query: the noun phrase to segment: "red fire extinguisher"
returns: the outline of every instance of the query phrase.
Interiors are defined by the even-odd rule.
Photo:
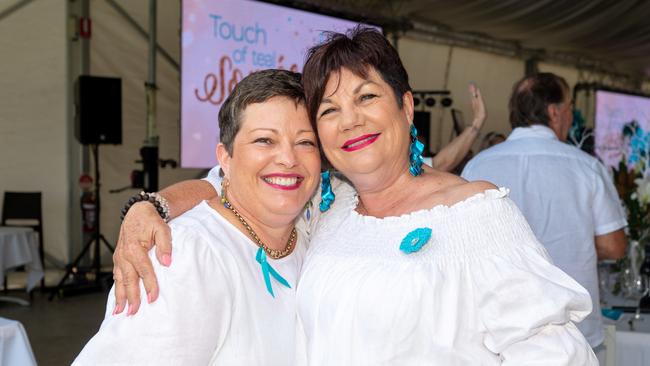
[[[94,192],[92,191],[93,185],[93,178],[86,174],[82,174],[79,179],[79,182],[82,192],[80,201],[82,213],[83,231],[85,233],[89,233],[95,231],[96,221],[96,200]]]

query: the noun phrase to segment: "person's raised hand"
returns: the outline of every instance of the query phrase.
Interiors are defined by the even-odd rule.
[[[171,265],[171,235],[170,228],[159,215],[154,206],[148,202],[137,202],[128,211],[121,226],[118,242],[113,256],[116,305],[113,315],[121,313],[125,308],[127,301],[129,305],[127,315],[133,315],[138,311],[140,304],[140,294],[139,279],[142,278],[147,295],[149,304],[157,299],[159,291],[156,278],[151,261],[148,255],[149,250],[155,246],[157,260],[163,265],[167,266]]]
[[[478,132],[481,128],[487,118],[487,112],[484,100],[480,90],[475,83],[470,83],[469,86],[470,97],[473,114],[473,118],[471,127]]]

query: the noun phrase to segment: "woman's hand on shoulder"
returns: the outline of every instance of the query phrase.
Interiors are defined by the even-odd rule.
[[[120,228],[119,239],[113,256],[114,266],[113,270],[115,285],[116,306],[113,315],[123,312],[128,300],[129,307],[127,315],[133,315],[138,311],[140,304],[140,296],[139,279],[142,278],[147,295],[148,303],[157,300],[159,289],[151,261],[147,253],[155,244],[157,259],[163,265],[168,267],[171,263],[171,232],[169,227],[159,215],[154,206],[147,202],[138,202],[129,209]]]

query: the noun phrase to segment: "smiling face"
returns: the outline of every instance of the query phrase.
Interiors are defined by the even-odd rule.
[[[220,143],[217,149],[217,156],[229,185],[227,194],[230,201],[246,216],[252,215],[257,219],[265,221],[280,219],[280,221],[292,220],[298,216],[313,193],[319,181],[320,165],[320,157],[315,134],[309,122],[304,104],[285,97],[273,97],[264,102],[251,104],[246,107],[241,118],[241,126],[232,143],[232,154],[229,154],[225,146]]]
[[[408,153],[410,125],[413,114],[412,96],[409,91],[402,96],[403,108],[399,107],[393,90],[381,77],[374,68],[369,67],[366,78],[356,75],[346,68],[342,68],[339,72],[333,72],[328,79],[322,101],[316,115],[317,126],[322,148],[330,163],[353,182],[364,175],[379,173],[384,176],[394,169],[399,172],[408,171]]]

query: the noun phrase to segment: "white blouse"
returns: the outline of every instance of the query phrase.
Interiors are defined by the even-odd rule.
[[[486,191],[450,207],[440,206],[406,215],[381,219],[358,214],[355,210],[358,200],[352,187],[344,185],[337,189],[336,200],[329,211],[319,217],[317,229],[312,232],[311,240],[297,292],[299,323],[304,332],[302,356],[311,365],[598,365],[597,360],[590,347],[574,324],[588,315],[592,308],[590,297],[586,290],[551,263],[545,250],[536,240],[524,218],[503,189]],[[409,254],[399,251],[400,243],[409,233],[418,228],[431,228],[431,237],[419,251]]]
[[[109,295],[105,318],[98,333],[91,339],[75,361],[74,365],[276,365],[295,365],[295,289],[305,250],[305,232],[299,232],[296,247],[291,255],[276,261],[267,256],[269,264],[291,285],[291,289],[285,287],[271,277],[271,282],[275,298],[267,291],[260,264],[256,261],[257,246],[247,237],[207,204],[203,202],[171,222],[173,246],[172,264],[169,268],[159,265],[152,250],[150,254],[160,289],[160,297],[153,303],[148,305],[143,285],[141,286],[142,304],[137,314],[127,317],[125,312],[116,316],[111,315],[115,305],[113,289]]]

